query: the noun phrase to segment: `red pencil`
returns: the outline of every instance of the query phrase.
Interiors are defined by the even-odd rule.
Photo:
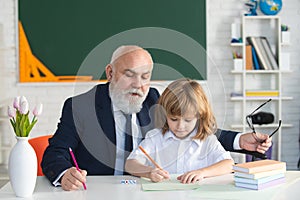
[[[77,162],[75,158],[75,156],[71,148],[69,146],[69,151],[70,153],[76,168],[80,173],[80,170],[78,166]],[[87,189],[86,186],[86,185],[83,181],[82,183],[85,191]]]

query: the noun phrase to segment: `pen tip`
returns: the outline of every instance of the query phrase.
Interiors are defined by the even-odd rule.
[[[73,151],[72,150],[69,146],[69,151]]]

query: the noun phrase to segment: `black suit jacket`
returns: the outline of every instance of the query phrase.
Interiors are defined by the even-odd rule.
[[[61,172],[73,166],[69,152],[69,147],[71,147],[74,153],[80,168],[87,170],[89,175],[113,175],[116,157],[116,137],[115,124],[112,111],[112,107],[108,89],[109,83],[105,84],[99,84],[89,91],[85,93],[75,97],[67,99],[64,104],[61,118],[54,136],[49,141],[49,145],[45,151],[41,165],[44,173],[52,183]],[[154,88],[150,88],[148,95],[143,104],[143,108],[137,115],[143,136],[145,136],[147,131],[154,128],[154,123],[151,119],[153,105],[157,102],[159,95],[158,91]]]
[[[112,111],[112,107],[108,89],[109,83],[105,84],[99,84],[89,91],[85,93],[72,98],[67,99],[64,104],[61,118],[54,136],[49,141],[49,145],[45,151],[41,165],[45,176],[52,182],[56,179],[59,174],[70,167],[74,166],[69,153],[69,147],[71,147],[74,153],[80,168],[87,170],[88,175],[113,175],[116,157],[116,137],[115,124]],[[137,115],[143,136],[145,136],[146,132],[154,128],[154,124],[152,115],[153,107],[156,103],[159,97],[159,93],[156,89],[150,88],[149,93],[143,104],[143,108]],[[231,151],[233,142],[236,132],[227,131],[223,131],[217,136],[226,150]]]

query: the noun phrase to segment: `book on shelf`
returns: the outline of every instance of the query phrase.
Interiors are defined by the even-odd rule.
[[[286,169],[286,163],[284,162],[273,160],[265,159],[267,160],[261,160],[249,162],[236,164],[237,165],[233,165],[233,170],[236,171],[252,174],[255,173],[267,171],[278,169]]]
[[[266,96],[271,97],[278,97],[279,95],[279,91],[277,90],[247,90],[246,92],[245,90],[245,95],[248,97],[268,97]]]
[[[273,70],[278,70],[279,68],[278,63],[276,57],[272,51],[272,50],[267,38],[266,37],[262,37],[260,38],[263,46],[267,54],[267,56],[270,62],[271,66]]]
[[[246,45],[245,49],[246,51],[245,50],[246,56],[245,55],[246,64],[246,70],[253,70],[253,66],[252,47],[251,45]]]
[[[285,177],[281,177],[283,178],[276,179],[265,183],[259,184],[253,184],[245,183],[235,182],[235,186],[238,187],[246,188],[250,189],[257,190],[268,188],[274,186],[284,183],[285,183]]]
[[[262,42],[262,37],[255,37],[254,39],[256,42],[262,57],[260,58],[261,60],[262,66],[264,70],[272,70],[272,67],[266,51]]]
[[[261,172],[256,173],[252,174],[246,173],[235,171],[234,174],[235,177],[241,177],[249,179],[258,179],[266,177],[275,175],[280,174],[282,174],[286,172],[286,168],[284,166],[284,168],[272,170]]]
[[[268,70],[278,69],[278,65],[276,69],[276,67],[274,64],[276,63],[276,59],[271,49],[268,41],[266,37],[262,36],[250,36],[246,38],[247,42],[254,48],[256,53],[257,59],[259,63],[260,67],[259,69]],[[271,61],[272,58],[273,64]]]
[[[252,53],[253,67],[255,70],[259,70],[260,68],[260,67],[256,53],[255,49],[253,49],[255,48],[251,46],[251,48],[252,52],[251,50]]]
[[[234,179],[235,182],[245,183],[252,184],[261,184],[275,180],[281,178],[285,177],[285,174],[283,173],[279,173],[281,174],[277,174],[261,178],[257,179],[251,179],[240,177],[235,176]]]

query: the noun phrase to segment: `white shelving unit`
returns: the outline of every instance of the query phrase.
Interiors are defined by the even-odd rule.
[[[254,111],[259,106],[270,98],[273,100],[267,104],[258,111],[272,112],[275,118],[273,124],[255,126],[257,132],[270,133],[278,126],[278,121],[282,120],[282,125],[278,132],[273,137],[273,144],[272,157],[279,160],[281,159],[281,136],[282,128],[292,127],[293,125],[286,122],[282,117],[282,104],[289,100],[293,99],[292,97],[286,96],[282,93],[282,73],[286,73],[290,72],[281,70],[282,66],[279,66],[279,70],[246,70],[246,64],[245,60],[247,40],[245,39],[249,36],[263,36],[267,37],[273,52],[277,58],[278,66],[280,63],[281,46],[285,44],[281,44],[281,21],[279,16],[242,16],[242,39],[243,43],[231,44],[231,48],[240,50],[243,55],[243,68],[241,71],[233,70],[231,72],[235,77],[236,87],[234,92],[240,92],[241,96],[232,97],[231,100],[235,102],[235,112],[236,118],[234,118],[235,123],[230,126],[243,132],[247,132],[251,131],[246,121],[246,116]],[[246,97],[246,90],[275,90],[279,92],[279,97]]]

